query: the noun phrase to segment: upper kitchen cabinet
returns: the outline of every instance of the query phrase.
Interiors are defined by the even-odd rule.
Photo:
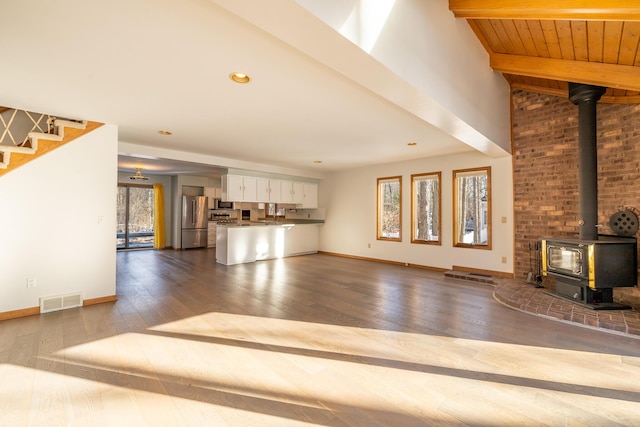
[[[303,183],[303,195],[302,208],[313,209],[318,208],[318,185],[315,183]]]
[[[222,185],[222,201],[245,202],[258,202],[257,193],[257,178],[237,175],[224,175],[221,177]]]
[[[304,200],[303,182],[285,181],[281,181],[281,203],[288,203],[293,204],[302,205]]]
[[[304,208],[318,208],[318,184],[302,182],[245,176],[228,174],[222,176],[222,201],[245,202],[276,203],[294,204]]]
[[[318,184],[314,183],[299,182],[293,181],[282,181],[281,184],[282,189],[280,203],[287,203],[299,205],[303,208],[318,208]]]
[[[264,178],[257,178],[257,194],[258,202],[262,202],[281,203],[281,180],[276,180]]]

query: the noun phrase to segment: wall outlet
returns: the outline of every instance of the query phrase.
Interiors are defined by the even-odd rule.
[[[371,243],[368,243],[367,247],[370,248],[371,248]]]
[[[27,288],[32,288],[36,287],[37,281],[36,283],[36,278],[27,278]]]
[[[501,259],[501,263],[507,263],[507,257],[505,256],[504,255]]]

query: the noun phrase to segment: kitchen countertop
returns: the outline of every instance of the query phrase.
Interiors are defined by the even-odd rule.
[[[293,224],[300,225],[311,224],[309,225],[318,224],[323,224],[325,220],[303,220],[297,219],[285,220],[287,219],[275,221],[269,220],[247,221],[242,221],[222,223],[218,223],[218,226],[237,227],[242,227],[253,226],[257,227],[272,226],[280,226]]]

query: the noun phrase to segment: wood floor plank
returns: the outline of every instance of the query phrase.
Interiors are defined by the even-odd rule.
[[[215,264],[215,249],[180,251],[137,251],[117,253],[117,302],[113,302],[0,322],[0,427],[33,425],[98,426],[302,426],[547,425],[600,426],[633,425],[640,419],[640,340],[540,318],[510,309],[495,301],[492,286],[445,279],[441,273],[321,254],[232,266]]]

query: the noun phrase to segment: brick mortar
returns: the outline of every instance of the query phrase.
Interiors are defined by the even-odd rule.
[[[578,232],[578,127],[578,108],[566,98],[517,90],[513,92],[513,152],[514,186],[515,262],[514,268],[516,279],[526,278],[530,262],[529,243],[548,236],[575,236]],[[640,104],[597,104],[598,194],[598,222],[603,225],[599,233],[614,234],[609,226],[609,218],[620,209],[630,209],[640,213]]]

